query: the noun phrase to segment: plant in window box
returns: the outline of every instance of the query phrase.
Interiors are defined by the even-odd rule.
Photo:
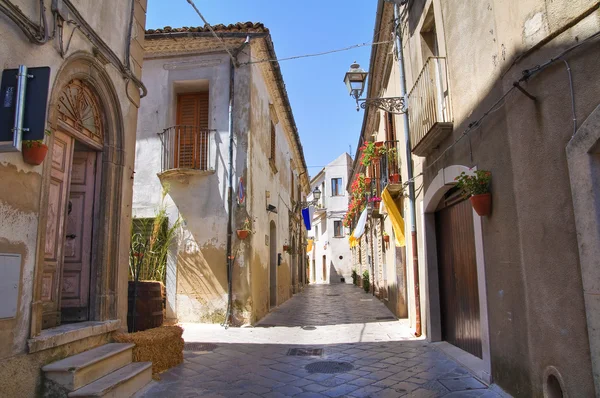
[[[369,202],[373,203],[373,210],[378,211],[379,209],[380,203],[382,199],[381,198],[377,196],[374,196],[369,199]]]
[[[236,231],[238,238],[242,240],[247,239],[248,235],[254,232],[252,229],[252,221],[248,216],[244,221],[242,227]]]
[[[491,210],[491,195],[490,190],[491,176],[491,172],[486,170],[476,170],[473,175],[463,172],[454,179],[457,181],[457,186],[470,200],[473,207],[479,216],[486,216],[490,214]]]
[[[42,164],[46,156],[48,151],[48,147],[43,140],[23,140],[22,143],[22,154],[24,162],[33,165],[38,165]],[[45,130],[45,134],[48,136],[51,134],[49,130]]]

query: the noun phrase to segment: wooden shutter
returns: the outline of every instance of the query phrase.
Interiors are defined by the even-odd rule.
[[[208,138],[209,110],[209,101],[208,92],[182,94],[178,95],[177,110],[177,127],[175,147],[175,168],[188,168],[206,170],[208,159]]]
[[[386,118],[385,116],[386,122],[385,128],[386,136],[386,141],[395,141],[396,139],[396,135],[394,121],[394,115],[388,112],[386,112]]]
[[[270,159],[273,161],[277,160],[276,159],[275,154],[276,156],[276,131],[275,126],[272,122],[271,125],[271,148]]]

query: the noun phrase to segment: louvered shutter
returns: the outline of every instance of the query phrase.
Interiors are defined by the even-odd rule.
[[[208,139],[209,103],[208,92],[201,93],[181,94],[178,96],[177,117],[177,130],[175,148],[175,168],[188,168],[206,170],[208,158]]]

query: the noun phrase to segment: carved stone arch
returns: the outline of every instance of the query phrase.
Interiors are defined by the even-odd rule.
[[[90,320],[95,321],[119,319],[118,308],[122,307],[121,300],[127,300],[127,285],[119,286],[120,280],[126,277],[119,274],[121,260],[120,256],[121,215],[123,193],[124,159],[124,133],[123,116],[118,95],[111,78],[102,64],[98,63],[92,55],[84,52],[77,52],[70,56],[56,73],[49,100],[48,115],[48,128],[52,131],[59,129],[99,152],[101,179],[99,183],[98,208],[94,223],[94,244],[92,250],[92,259],[90,301]],[[44,246],[45,241],[48,205],[47,196],[49,189],[51,162],[45,162],[44,167],[38,231],[38,252],[35,274],[35,285],[31,329],[32,338],[41,332],[42,306],[42,271],[44,264]],[[62,101],[69,89],[73,95],[84,95],[79,99],[89,102],[81,109],[68,111]],[[95,123],[91,124],[82,119],[81,111],[90,112]],[[52,135],[48,146],[52,149]],[[120,293],[125,294],[124,298],[117,297]],[[91,116],[87,113],[83,118]]]

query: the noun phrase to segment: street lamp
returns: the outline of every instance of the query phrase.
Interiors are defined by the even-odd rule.
[[[354,62],[351,66],[349,71],[345,73],[344,81],[347,87],[349,94],[356,100],[357,110],[364,109],[368,106],[374,106],[387,112],[398,114],[406,113],[407,109],[406,102],[404,97],[385,97],[360,99],[364,91],[368,73],[362,69],[358,63]]]
[[[318,202],[321,196],[321,192],[317,186],[313,191],[312,193],[313,195],[313,200],[309,201],[300,201],[299,204],[301,207],[305,208]]]

